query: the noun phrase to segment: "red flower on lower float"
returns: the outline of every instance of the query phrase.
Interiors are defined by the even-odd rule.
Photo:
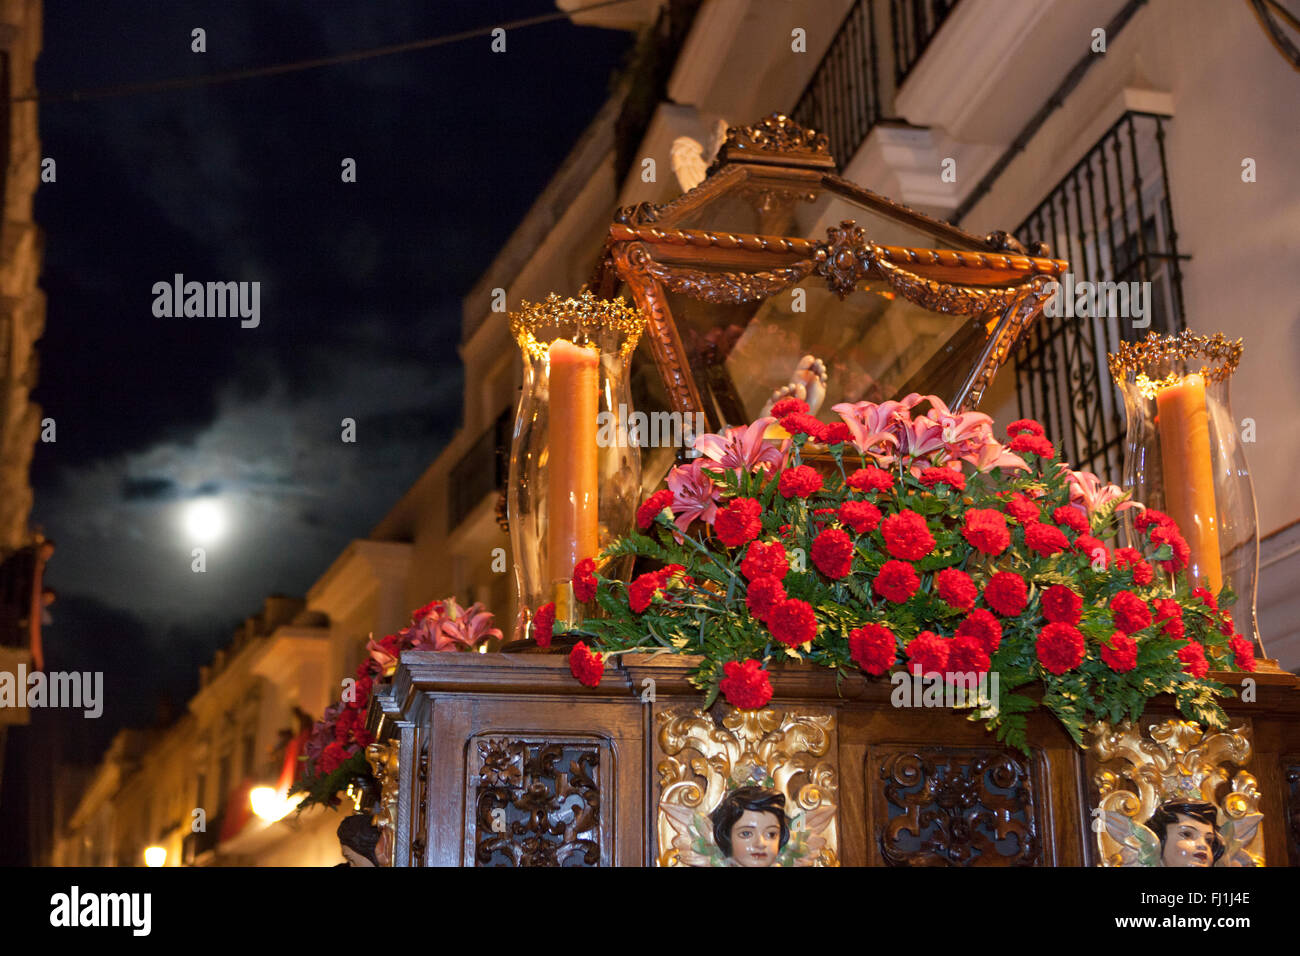
[[[761,666],[759,661],[751,659],[742,662],[728,661],[723,666],[724,677],[719,681],[719,689],[724,697],[732,706],[742,710],[758,709],[767,705],[773,696],[773,691],[768,674]]]

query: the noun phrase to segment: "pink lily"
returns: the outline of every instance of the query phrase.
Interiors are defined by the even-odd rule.
[[[973,464],[978,472],[985,473],[995,468],[1029,470],[1028,464],[1020,457],[1012,453],[1003,445],[995,440],[989,440],[963,456],[962,459]]]
[[[854,445],[860,453],[872,456],[882,463],[892,462],[896,457],[891,450],[881,449],[873,451],[878,446],[892,445],[896,449],[899,444],[898,436],[894,432],[895,420],[899,412],[906,416],[906,408],[896,401],[878,404],[864,401],[855,403],[838,403],[832,409],[838,413],[849,429]]]
[[[1137,506],[1135,501],[1125,500],[1129,494],[1113,484],[1102,484],[1099,477],[1089,471],[1074,471],[1068,468],[1064,468],[1070,487],[1071,504],[1088,514],[1092,513],[1112,501],[1121,500],[1114,510],[1119,511]]]
[[[687,465],[675,466],[667,475],[666,484],[673,493],[674,499],[671,507],[674,513],[675,523],[681,532],[685,532],[693,521],[698,518],[711,525],[717,514],[717,501],[720,495],[720,491],[704,468],[702,461],[698,459]]]
[[[767,428],[776,422],[776,418],[770,416],[759,419],[747,426],[731,426],[721,434],[703,434],[695,439],[694,448],[711,460],[703,463],[703,467],[713,471],[735,469],[750,472],[761,469],[766,473],[773,467],[780,468],[784,460],[783,450],[764,438]]]
[[[480,601],[466,608],[461,608],[454,599],[449,599],[445,602],[448,606],[446,615],[439,624],[435,637],[435,649],[440,651],[452,649],[457,645],[467,648],[472,648],[482,641],[490,637],[500,640],[503,636],[500,630],[491,626],[493,616]]]

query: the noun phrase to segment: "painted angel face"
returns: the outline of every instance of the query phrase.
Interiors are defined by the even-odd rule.
[[[779,849],[781,831],[780,822],[774,813],[746,810],[731,828],[732,858],[740,867],[767,867],[775,863]]]
[[[1162,855],[1162,861],[1165,867],[1210,867],[1213,861],[1212,844],[1215,830],[1210,825],[1179,813],[1176,822],[1168,825]]]

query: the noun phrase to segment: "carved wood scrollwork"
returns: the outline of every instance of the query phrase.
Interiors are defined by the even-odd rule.
[[[427,808],[428,786],[428,770],[429,762],[427,750],[421,750],[419,757],[416,779],[416,804],[418,808],[416,829],[410,844],[410,865],[414,867],[423,866],[428,820]]]
[[[804,260],[792,266],[754,273],[734,272],[709,272],[667,265],[649,259],[646,264],[647,271],[669,290],[716,304],[741,304],[761,300],[778,294],[806,277],[812,270],[812,262]]]
[[[596,743],[533,741],[497,737],[478,740],[476,747],[479,769],[474,781],[475,863],[481,866],[594,866],[600,863],[600,745]]]
[[[887,750],[874,763],[876,780],[884,782],[877,795],[874,831],[886,863],[896,866],[1040,866],[1042,851],[1030,765],[1010,750],[933,748]]]

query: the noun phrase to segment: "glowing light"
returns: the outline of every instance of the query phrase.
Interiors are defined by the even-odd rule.
[[[218,539],[224,534],[226,527],[226,516],[224,508],[215,498],[205,497],[194,500],[186,506],[183,517],[185,531],[194,542],[200,544],[210,543]]]
[[[157,845],[148,847],[144,851],[144,860],[147,867],[161,867],[165,864],[167,853],[166,848]]]
[[[269,823],[273,823],[281,819],[296,807],[304,797],[304,793],[300,792],[288,797],[281,795],[277,789],[269,786],[254,787],[250,792],[250,802],[254,813],[261,819]]]

